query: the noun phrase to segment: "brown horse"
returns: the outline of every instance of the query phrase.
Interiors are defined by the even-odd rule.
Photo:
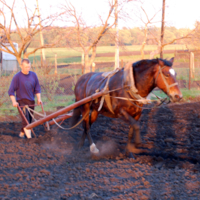
[[[172,66],[174,58],[168,60],[158,59],[146,60],[142,60],[135,63],[131,63],[130,68],[131,69],[130,73],[125,72],[126,67],[116,71],[113,75],[103,76],[103,73],[87,73],[80,77],[75,86],[75,91],[76,101],[80,100],[106,88],[107,90],[112,91],[104,99],[100,98],[85,104],[74,110],[74,114],[72,118],[72,125],[75,125],[82,113],[83,119],[83,127],[84,129],[80,143],[80,146],[83,146],[86,137],[87,135],[90,143],[90,151],[93,153],[98,153],[99,151],[93,141],[89,130],[91,126],[96,120],[99,114],[101,114],[113,118],[120,118],[131,125],[128,135],[128,145],[132,145],[132,140],[134,135],[134,142],[136,147],[141,144],[141,140],[139,126],[137,121],[139,120],[142,111],[143,101],[147,96],[156,86],[167,94],[172,102],[178,101],[183,97],[176,81],[176,74]],[[129,81],[129,86],[126,82],[132,79],[133,82]],[[130,85],[131,82],[134,85]]]

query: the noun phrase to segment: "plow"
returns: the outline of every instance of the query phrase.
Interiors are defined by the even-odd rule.
[[[18,108],[21,114],[25,121],[26,121],[27,125],[25,128],[31,130],[34,136],[36,137],[36,135],[34,132],[33,128],[34,128],[40,125],[45,124],[46,129],[49,130],[50,130],[50,125],[52,125],[56,124],[61,121],[63,121],[73,116],[73,112],[72,110],[82,105],[92,101],[103,96],[104,95],[105,95],[110,92],[108,91],[102,90],[104,91],[97,92],[94,94],[85,98],[70,105],[55,112],[48,115],[47,116],[44,110],[43,105],[42,103],[41,106],[41,107],[43,114],[39,113],[34,111],[35,113],[41,117],[41,118],[37,120],[34,117],[35,121],[31,123],[29,123],[24,114],[21,108],[18,105]],[[29,109],[28,106],[25,106],[25,108]]]
[[[25,107],[29,112],[32,116],[35,121],[31,123],[29,123],[25,116],[25,115],[21,108],[18,106],[19,111],[24,120],[26,121],[27,125],[25,128],[31,130],[35,138],[36,137],[37,137],[33,129],[34,128],[40,125],[45,125],[46,130],[50,130],[50,126],[54,125],[55,124],[62,128],[58,123],[61,122],[61,123],[65,120],[71,118],[73,115],[73,109],[74,109],[87,103],[93,101],[106,95],[113,91],[103,90],[101,91],[96,93],[72,104],[61,109],[48,115],[46,115],[46,113],[44,110],[43,103],[40,103],[42,104],[37,106],[41,106],[42,112],[44,114],[39,113],[35,111],[34,112],[35,114],[40,116],[41,118],[36,120],[33,116],[30,111],[34,111],[33,110],[26,106]],[[164,103],[166,103],[167,98],[162,99],[153,93],[152,93],[158,99],[156,100],[155,101],[160,102],[159,106],[160,106]],[[149,103],[149,101],[153,101],[155,100],[148,100],[147,103]],[[146,109],[150,109],[152,108],[148,108]],[[77,126],[79,124],[78,122]]]

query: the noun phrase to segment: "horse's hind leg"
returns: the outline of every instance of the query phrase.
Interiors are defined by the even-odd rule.
[[[83,146],[85,139],[87,135],[87,132],[86,132],[84,127],[86,126],[84,123],[85,123],[83,120],[83,126],[84,130],[82,134],[81,139],[79,144],[79,148],[81,148]]]
[[[88,138],[90,145],[90,151],[93,153],[98,153],[99,151],[96,147],[95,143],[94,143],[89,130],[90,130],[90,127],[93,122],[97,120],[96,119],[98,115],[99,114],[94,111],[92,111],[90,116],[88,112],[88,114],[83,121],[83,126],[84,130],[81,138],[81,142],[80,142],[79,146],[83,146],[86,136],[88,136]],[[85,104],[84,107],[84,109],[82,113],[82,116],[85,116],[90,109],[90,104]]]
[[[93,153],[99,153],[99,150],[97,149],[95,144],[92,139],[90,131],[88,131],[87,134],[88,134],[88,138],[90,143],[90,151]],[[91,128],[91,126],[96,120],[98,116],[98,111],[94,110],[92,110],[89,121],[89,125]]]
[[[80,144],[79,142],[79,147],[82,147],[84,143],[85,139],[87,135],[87,131],[89,130],[89,125],[88,127],[89,121],[89,116],[90,108],[89,104],[85,104],[83,108],[81,110],[82,114],[82,118],[83,117],[85,118],[82,123],[83,128],[84,130],[82,134]]]

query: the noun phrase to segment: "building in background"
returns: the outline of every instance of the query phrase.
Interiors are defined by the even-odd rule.
[[[1,51],[0,54],[0,70],[2,71],[11,72],[15,72],[19,69],[19,65],[15,56],[11,54],[7,53],[3,51]],[[4,45],[5,45],[12,51],[13,51],[12,48],[9,43],[5,43]],[[18,52],[18,44],[16,43],[14,43],[14,45]],[[2,47],[3,49],[5,48],[3,47]]]

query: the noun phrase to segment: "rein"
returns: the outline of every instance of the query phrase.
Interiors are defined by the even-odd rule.
[[[152,93],[158,100],[154,100],[146,99],[142,98],[144,99],[135,99],[124,97],[119,97],[109,96],[112,98],[124,100],[126,101],[127,100],[132,104],[137,107],[143,109],[148,109],[146,110],[153,109],[159,107],[164,103],[166,102],[167,98],[167,97],[162,99],[162,98],[159,97],[152,92]],[[151,108],[147,108],[147,107],[140,106],[133,102],[139,102],[143,104],[143,105],[146,104],[150,104],[150,102],[157,102],[159,100],[160,102],[160,104],[155,106]],[[109,92],[115,91],[120,89],[124,89],[126,87],[124,87],[110,91]],[[171,102],[169,101],[166,103],[168,104]],[[146,103],[144,103],[144,100],[146,100]]]

